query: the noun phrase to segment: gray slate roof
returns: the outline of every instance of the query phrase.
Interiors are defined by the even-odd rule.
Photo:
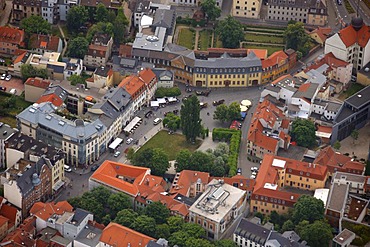
[[[71,223],[74,222],[73,225],[79,226],[88,215],[91,214],[91,213],[87,211],[80,208],[77,208],[74,213],[74,215],[72,219],[71,218]]]
[[[152,26],[157,27],[163,27],[168,29],[172,29],[173,28],[175,12],[174,10],[161,9],[157,9],[155,13],[153,22]]]
[[[307,90],[303,92],[304,91],[296,91],[293,95],[293,97],[300,98],[306,98],[311,100],[313,97],[319,86],[319,84],[313,83],[311,83],[311,84]]]
[[[267,229],[260,225],[255,224],[245,219],[242,219],[234,232],[234,234],[235,234],[250,240],[262,246],[264,246],[269,236],[271,231],[267,230]]]
[[[367,86],[358,92],[347,99],[346,98],[345,102],[353,106],[358,109],[369,102],[370,102],[370,86]]]

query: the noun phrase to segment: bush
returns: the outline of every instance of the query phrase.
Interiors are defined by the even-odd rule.
[[[241,131],[237,130],[228,129],[222,128],[215,128],[212,133],[213,141],[217,140],[221,141],[225,141],[230,143],[229,152],[228,163],[227,161],[229,168],[229,176],[233,176],[236,175],[237,171],[238,158],[241,139]]]
[[[171,88],[158,88],[155,93],[155,97],[161,98],[166,97],[173,97],[181,95],[181,91],[178,87],[175,87]]]

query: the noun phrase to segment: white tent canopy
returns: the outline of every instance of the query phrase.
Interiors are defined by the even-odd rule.
[[[166,104],[167,103],[165,99],[163,98],[157,98],[157,102],[160,104]]]
[[[248,107],[252,105],[252,102],[249,100],[242,100],[241,103],[241,105]]]
[[[241,112],[246,112],[248,109],[248,107],[241,105],[240,104],[240,108]]]
[[[157,101],[151,101],[150,105],[152,106],[150,107],[159,107],[159,102]]]
[[[124,129],[124,132],[129,132],[138,124],[143,120],[139,117],[135,117]]]

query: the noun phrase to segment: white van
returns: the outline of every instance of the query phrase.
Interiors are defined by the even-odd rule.
[[[156,120],[155,118],[153,122],[155,126],[156,125],[160,123],[161,121],[162,123],[162,119],[160,118],[156,118]]]
[[[69,167],[71,166],[65,165],[64,166],[64,171],[69,173],[70,172],[73,170]]]

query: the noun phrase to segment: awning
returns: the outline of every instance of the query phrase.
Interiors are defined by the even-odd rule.
[[[58,182],[54,184],[53,190],[56,191],[57,191],[66,183],[64,181],[60,180]]]
[[[167,103],[165,99],[163,98],[158,98],[157,101],[159,104],[166,104]]]
[[[241,105],[246,106],[248,107],[252,105],[252,102],[248,100],[242,100],[241,103]]]
[[[140,117],[136,117],[124,128],[124,132],[130,132],[137,124],[141,123],[142,119]]]
[[[330,138],[331,137],[331,133],[322,132],[320,131],[316,131],[315,134],[317,137],[326,138]]]
[[[246,112],[248,109],[248,107],[246,106],[240,105],[240,111],[242,112]]]
[[[151,101],[150,105],[152,106],[150,107],[159,107],[159,102],[157,101]]]

